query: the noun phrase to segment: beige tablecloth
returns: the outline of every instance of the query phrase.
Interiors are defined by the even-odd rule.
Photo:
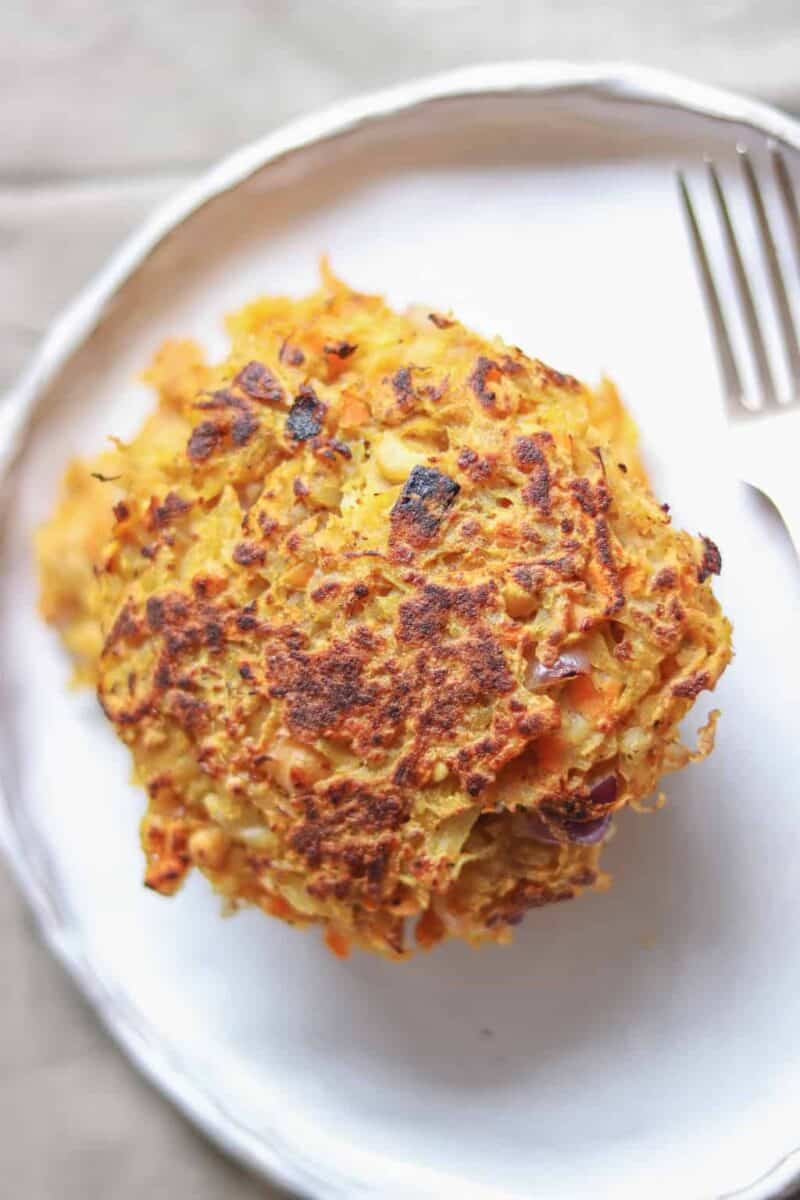
[[[140,217],[193,172],[242,141],[258,136],[281,121],[347,94],[423,73],[487,59],[534,57],[633,59],[734,87],[800,112],[800,11],[797,0],[489,0],[225,0],[165,0],[151,4],[129,0],[6,0],[0,12],[0,387],[11,382],[53,315]],[[18,1200],[134,1200],[161,1196],[176,1200],[241,1200],[278,1195],[214,1153],[129,1067],[37,940],[30,921],[2,867],[0,874],[0,940],[3,968],[3,1019],[0,1023],[0,1195]]]

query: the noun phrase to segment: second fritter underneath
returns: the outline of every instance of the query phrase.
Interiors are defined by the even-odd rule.
[[[485,341],[448,316],[420,311],[401,316],[325,274],[321,290],[306,300],[259,299],[230,320],[231,357],[210,368],[192,343],[168,343],[149,370],[160,404],[134,441],[69,468],[57,512],[39,536],[43,612],[61,631],[83,680],[95,682],[104,712],[133,753],[136,775],[149,795],[142,831],[149,887],[170,895],[196,865],[232,905],[247,901],[294,924],[323,923],[330,947],[343,954],[351,943],[394,956],[404,954],[410,917],[422,946],[451,935],[503,942],[526,911],[600,883],[598,857],[614,811],[653,792],[660,775],[693,757],[679,742],[678,725],[701,690],[713,688],[730,656],[730,631],[709,586],[720,559],[713,542],[676,531],[648,488],[636,454],[634,432],[610,383],[594,392],[499,341]],[[713,716],[695,758],[711,749]]]

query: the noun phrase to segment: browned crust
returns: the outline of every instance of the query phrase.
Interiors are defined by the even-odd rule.
[[[491,409],[495,406],[496,392],[489,386],[490,382],[499,379],[501,375],[501,368],[497,362],[483,355],[478,358],[468,381],[469,386],[484,409]]]
[[[260,402],[283,403],[285,396],[284,390],[276,376],[265,364],[255,360],[251,360],[239,371],[234,380],[234,384],[240,388],[250,398]]]
[[[716,544],[708,537],[701,535],[703,550],[701,561],[698,570],[698,579],[701,583],[711,576],[720,574],[722,567],[722,560],[720,552]]]
[[[425,545],[438,535],[442,520],[454,503],[460,490],[460,485],[442,472],[432,467],[414,466],[404,485],[402,491],[391,511],[391,536],[393,540],[415,546]]]
[[[94,474],[116,480],[106,542],[95,564],[104,638],[96,665],[101,705],[134,756],[150,800],[143,831],[148,886],[170,895],[196,864],[232,903],[248,902],[291,922],[323,921],[336,954],[353,941],[395,956],[405,952],[404,920],[417,918],[417,940],[426,947],[452,931],[474,940],[500,939],[533,907],[567,898],[596,883],[599,848],[572,844],[584,827],[654,787],[661,769],[678,761],[677,724],[701,690],[714,686],[727,659],[726,628],[706,581],[720,566],[717,549],[671,530],[645,486],[631,441],[585,445],[585,429],[600,441],[614,396],[598,404],[578,382],[498,342],[489,344],[445,316],[405,322],[384,310],[371,326],[362,315],[379,301],[333,290],[312,308],[269,300],[257,303],[229,362],[165,386],[163,402],[187,454],[148,454],[147,438]],[[389,428],[422,460],[398,489],[375,446]],[[641,724],[646,750],[619,753],[625,733]],[[537,814],[547,845],[514,820],[520,813]],[[596,787],[607,775],[620,782],[611,799]],[[632,469],[605,471],[624,456]]]
[[[551,511],[551,499],[550,495],[551,477],[546,455],[547,448],[552,445],[553,440],[552,435],[546,432],[541,432],[528,437],[517,438],[514,447],[514,460],[519,469],[531,477],[523,489],[522,495],[525,502],[539,508],[544,514],[549,515]]]

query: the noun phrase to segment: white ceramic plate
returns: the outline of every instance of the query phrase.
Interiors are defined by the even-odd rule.
[[[731,171],[737,139],[762,163],[768,134],[780,139],[797,170],[800,133],[791,121],[756,105],[646,71],[531,64],[485,68],[396,90],[305,121],[234,156],[151,220],[57,324],[31,371],[3,411],[5,456],[20,452],[5,485],[0,604],[4,841],[45,934],[130,1056],[210,1135],[261,1171],[312,1197],[604,1200],[650,1197],[775,1196],[797,1174],[800,1137],[800,943],[800,773],[797,696],[800,572],[776,513],[724,469],[716,373],[674,189],[673,164],[698,172],[705,151]],[[133,430],[150,399],[133,377],[165,334],[188,334],[221,351],[220,315],[260,291],[309,289],[323,249],[347,280],[401,304],[421,299],[588,379],[612,372],[640,423],[653,477],[679,523],[717,538],[725,561],[718,591],[735,623],[737,657],[715,699],[724,709],[717,751],[708,762],[668,781],[669,807],[654,818],[625,814],[606,861],[617,877],[612,892],[531,914],[510,949],[473,950],[455,943],[403,966],[357,956],[343,963],[328,955],[316,933],[301,934],[252,912],[224,922],[202,878],[169,903],[142,889],[136,828],[143,797],[127,783],[128,761],[89,695],[66,691],[68,666],[55,637],[37,621],[29,537],[49,508],[66,456]]]

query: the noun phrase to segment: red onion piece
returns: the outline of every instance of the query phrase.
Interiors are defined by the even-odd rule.
[[[618,781],[616,775],[609,775],[596,782],[591,788],[588,799],[593,806],[604,808],[610,808],[615,803],[618,789]]]
[[[585,821],[579,821],[570,819],[563,821],[563,827],[569,842],[582,845],[592,845],[602,840],[608,829],[611,818],[610,813],[602,816]]]
[[[590,845],[601,841],[607,832],[611,819],[610,814],[584,821],[567,818],[553,818],[553,824],[563,831],[563,837],[556,836],[537,812],[524,813],[525,835],[544,844],[561,844],[565,841],[573,844]]]
[[[560,844],[565,842],[582,845],[596,844],[604,838],[608,830],[611,818],[611,811],[616,801],[619,783],[616,775],[612,774],[595,781],[589,792],[587,802],[595,811],[599,808],[608,811],[583,819],[547,812],[549,824],[537,810],[517,814],[515,831],[521,836],[529,837],[544,844]]]
[[[553,682],[571,678],[589,673],[590,665],[587,654],[582,649],[574,648],[561,654],[552,666],[545,666],[537,658],[533,658],[528,666],[525,678],[525,684],[529,689],[534,690],[544,687]]]
[[[524,836],[545,844],[560,844],[560,839],[551,831],[537,811],[533,811],[519,814],[520,819],[517,827],[524,829]]]

